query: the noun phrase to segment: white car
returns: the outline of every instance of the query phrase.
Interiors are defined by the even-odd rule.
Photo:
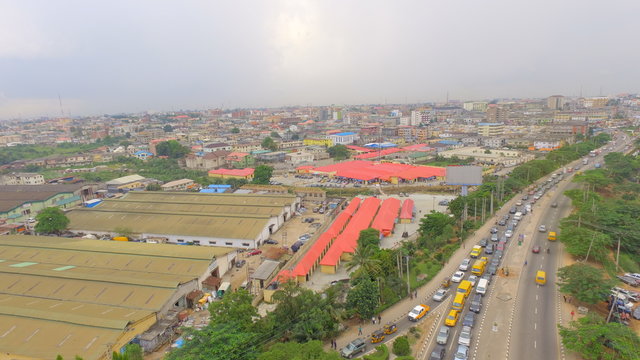
[[[540,225],[538,230],[540,231],[538,232],[546,232],[546,227],[543,223],[542,225]]]
[[[468,326],[464,326],[459,336],[458,340],[458,344],[468,346],[470,346],[472,337],[471,328]]]
[[[459,270],[463,271],[467,271],[469,267],[471,264],[471,259],[467,258],[464,258],[462,262],[459,267]]]
[[[511,238],[513,234],[513,231],[511,230],[506,230],[505,235],[507,238]]]
[[[477,281],[478,281],[478,276],[474,275],[470,275],[470,277],[468,279],[469,282],[471,282],[471,285],[474,286],[475,286]]]
[[[465,273],[462,271],[458,271],[456,272],[455,272],[451,279],[451,281],[456,283],[460,283],[464,277]]]

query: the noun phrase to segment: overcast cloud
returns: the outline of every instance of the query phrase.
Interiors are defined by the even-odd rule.
[[[60,115],[58,95],[62,98],[65,115],[72,115],[188,109],[279,106],[444,101],[448,90],[451,99],[487,99],[499,97],[543,97],[553,94],[578,95],[581,85],[585,96],[628,92],[637,92],[640,82],[639,1],[547,0],[540,1],[494,0],[351,1],[345,0],[194,1],[134,0],[120,1],[0,0],[0,118]]]

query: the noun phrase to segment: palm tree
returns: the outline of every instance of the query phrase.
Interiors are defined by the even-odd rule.
[[[381,260],[373,258],[374,252],[374,248],[371,246],[362,247],[358,246],[355,251],[351,260],[346,265],[347,270],[350,271],[356,269],[352,276],[355,278],[365,275],[373,278],[381,272]]]

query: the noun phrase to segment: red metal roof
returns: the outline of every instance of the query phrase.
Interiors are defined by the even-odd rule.
[[[221,169],[211,170],[207,173],[212,174],[216,174],[230,176],[243,176],[243,177],[252,175],[254,173],[254,169],[252,168],[246,168],[244,169]]]
[[[413,219],[414,201],[410,199],[406,199],[402,205],[401,211],[400,214],[400,219]]]
[[[385,236],[389,236],[394,228],[396,219],[397,219],[401,204],[400,200],[393,198],[389,198],[384,200],[375,218],[371,227],[378,230]]]

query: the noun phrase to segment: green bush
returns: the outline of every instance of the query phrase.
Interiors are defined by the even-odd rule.
[[[411,350],[407,336],[401,336],[396,338],[393,344],[393,352],[395,355],[402,356],[406,356],[410,354]]]
[[[384,343],[376,347],[376,352],[372,354],[364,356],[364,360],[388,360],[389,356],[389,352],[387,347]]]
[[[622,252],[620,254],[619,263],[620,267],[626,272],[636,273],[640,273],[640,267],[639,263],[634,260],[631,255],[631,254],[626,253]]]
[[[398,356],[400,357],[396,357],[395,360],[414,360],[416,359],[412,356]]]

